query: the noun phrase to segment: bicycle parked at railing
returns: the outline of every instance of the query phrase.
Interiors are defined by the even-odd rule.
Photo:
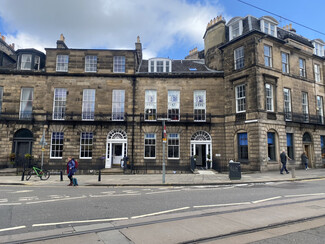
[[[31,177],[32,175],[37,176],[42,180],[47,180],[50,176],[50,172],[46,170],[38,168],[35,166],[33,166],[32,169],[29,170],[26,176],[26,180],[28,181]]]

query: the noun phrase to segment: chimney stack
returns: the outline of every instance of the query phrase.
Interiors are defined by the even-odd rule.
[[[62,35],[61,33],[60,38],[61,39],[57,40],[57,49],[68,49],[67,45],[65,43],[65,38],[63,34]]]

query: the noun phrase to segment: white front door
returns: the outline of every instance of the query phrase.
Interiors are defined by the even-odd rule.
[[[121,159],[123,158],[123,144],[112,144],[112,152],[113,160],[113,164],[118,165],[122,164],[121,163]]]

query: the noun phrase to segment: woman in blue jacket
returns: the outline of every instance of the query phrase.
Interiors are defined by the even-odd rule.
[[[75,164],[75,162],[73,158],[69,156],[68,158],[67,169],[68,178],[70,179],[70,184],[68,184],[68,186],[72,186],[73,184],[73,176],[76,171]]]

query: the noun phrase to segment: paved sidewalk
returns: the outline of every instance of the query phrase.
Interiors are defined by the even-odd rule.
[[[325,179],[325,168],[319,168],[315,169],[304,170],[300,169],[295,171],[295,178],[291,173],[282,175],[277,171],[268,172],[262,173],[258,172],[252,173],[243,173],[241,179],[242,180],[230,180],[228,173],[213,173],[210,171],[204,171],[199,174],[166,174],[165,179],[165,184],[162,183],[162,174],[135,174],[105,175],[101,175],[101,181],[99,181],[98,175],[75,175],[78,180],[79,186],[160,186],[164,185],[169,186],[204,185],[232,184],[251,183],[275,182],[280,181],[296,181],[310,179]],[[52,175],[49,179],[45,181],[40,180],[38,177],[33,177],[28,181],[22,181],[22,176],[0,176],[0,185],[20,185],[53,186],[63,186],[67,185],[68,181],[67,175],[63,175],[63,181],[60,181],[60,175]]]

